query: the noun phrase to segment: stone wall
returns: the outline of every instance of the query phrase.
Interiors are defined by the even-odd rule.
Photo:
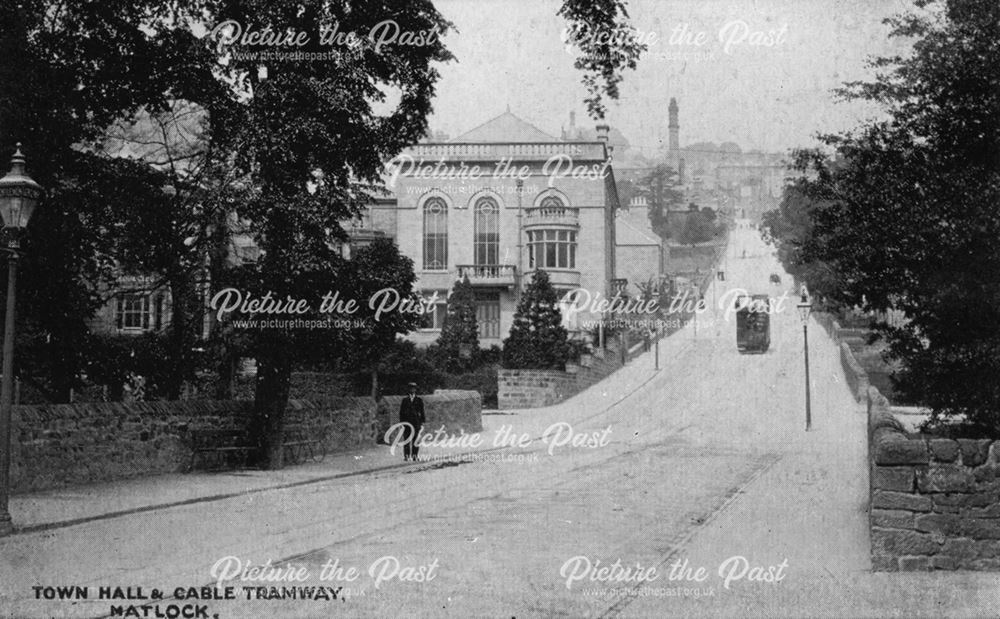
[[[895,404],[902,404],[901,397],[895,391],[892,377],[898,365],[886,360],[883,355],[886,346],[885,342],[869,344],[870,329],[854,327],[843,327],[833,315],[825,312],[814,312],[815,319],[841,348],[841,360],[845,375],[857,400],[861,402],[866,401],[868,386],[875,386]]]
[[[622,356],[627,362],[645,351],[641,343],[632,346],[624,356],[615,343],[604,351],[595,350],[594,354],[585,356],[579,365],[567,365],[567,371],[547,370],[498,369],[498,408],[502,410],[532,408],[548,406],[558,403],[576,394],[606,377],[622,366]]]
[[[857,360],[850,346],[847,342],[841,342],[840,347],[842,367],[844,371],[845,377],[857,401],[860,402],[864,401],[867,396],[869,385],[869,379],[866,371]]]
[[[850,344],[863,345],[867,340],[867,331],[865,330],[843,328],[831,313],[823,312],[814,312],[812,315],[815,320],[826,332],[831,339],[839,345],[841,365],[849,386],[857,401],[862,403],[866,400],[871,382],[868,372],[858,359]]]
[[[498,372],[498,406],[500,410],[531,408],[549,406],[564,400],[577,392],[577,375],[557,370],[525,370],[500,368]]]
[[[457,390],[437,390],[431,395],[419,395],[424,402],[426,420],[424,428],[430,431],[443,427],[448,434],[456,434],[462,431],[473,433],[482,431],[482,398],[478,392]],[[399,412],[401,401],[407,396],[384,396],[380,402],[378,408],[378,437],[381,441],[386,430],[399,421]]]
[[[249,401],[216,401],[186,400],[124,403],[85,403],[13,407],[12,484],[15,493],[28,492],[63,486],[183,471],[191,460],[191,435],[201,430],[246,428],[254,404]],[[311,401],[289,400],[286,424],[333,424],[324,448],[329,453],[348,451],[375,444],[380,427],[375,405],[370,398],[352,397]],[[450,392],[439,396],[426,396],[429,419],[454,430],[461,427],[470,432],[481,430],[480,395],[474,392]]]
[[[1000,570],[1000,441],[963,439],[954,440],[907,434],[903,426],[890,412],[888,402],[875,388],[869,388],[869,441],[871,506],[870,515],[872,563],[875,571],[906,571],[944,569]]]

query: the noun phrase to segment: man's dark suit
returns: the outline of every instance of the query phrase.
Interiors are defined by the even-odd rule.
[[[412,396],[407,395],[402,400],[399,413],[399,419],[401,423],[408,423],[413,428],[412,431],[407,433],[407,439],[404,445],[404,460],[412,459],[416,460],[419,449],[415,443],[423,424],[425,420],[424,403],[419,396]]]

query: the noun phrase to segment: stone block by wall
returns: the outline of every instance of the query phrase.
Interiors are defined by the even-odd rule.
[[[432,394],[419,396],[424,401],[426,421],[423,429],[435,431],[443,426],[447,434],[474,433],[482,431],[482,397],[478,392],[459,390],[437,390]],[[392,424],[398,423],[400,405],[405,396],[384,396],[379,406],[382,411],[380,415],[380,440]]]
[[[869,388],[870,517],[872,562],[876,571],[908,571],[945,569],[1000,570],[1000,441],[963,439],[954,440],[906,433],[903,426],[889,411],[888,403],[875,388]]]

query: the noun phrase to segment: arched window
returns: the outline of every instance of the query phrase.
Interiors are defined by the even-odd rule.
[[[475,265],[495,265],[499,263],[499,208],[494,198],[482,197],[476,203],[474,213],[474,247]]]
[[[423,269],[428,270],[447,270],[448,262],[447,249],[448,243],[447,206],[441,198],[432,197],[425,202],[423,208],[424,221],[423,226]]]

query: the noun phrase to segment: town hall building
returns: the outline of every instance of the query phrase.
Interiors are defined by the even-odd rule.
[[[596,141],[565,141],[547,134],[508,111],[449,141],[426,141],[408,148],[388,166],[387,182],[393,197],[378,200],[351,230],[353,236],[382,234],[394,238],[401,252],[412,259],[417,277],[415,288],[426,298],[436,293],[440,302],[411,339],[422,345],[436,341],[442,327],[448,295],[456,280],[467,277],[476,290],[480,346],[500,345],[510,330],[520,293],[538,270],[545,270],[559,293],[583,287],[594,298],[611,296],[625,285],[615,274],[615,212],[619,207],[606,125],[599,125]],[[566,326],[578,332],[586,322],[599,316],[583,310]]]

